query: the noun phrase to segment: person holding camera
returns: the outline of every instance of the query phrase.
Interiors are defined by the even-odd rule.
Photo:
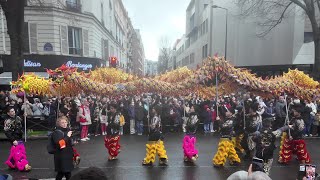
[[[64,176],[67,180],[71,178],[71,173],[74,168],[73,159],[74,154],[72,146],[72,138],[71,140],[72,132],[68,127],[68,118],[64,116],[57,118],[56,125],[57,127],[53,133],[52,136],[53,141],[56,147],[56,149],[54,153],[54,161],[55,171],[57,172],[56,179],[57,180],[61,180]]]

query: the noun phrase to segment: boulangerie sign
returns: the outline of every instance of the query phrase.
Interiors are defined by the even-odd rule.
[[[69,56],[53,55],[38,55],[32,54],[30,55],[24,55],[24,58],[21,63],[25,72],[46,72],[46,69],[54,69],[59,67],[63,65],[64,64],[69,67],[74,67],[78,69],[80,71],[86,71],[93,70],[97,67],[101,67],[103,61],[102,60],[97,58],[83,57],[73,57]],[[3,62],[3,66],[7,73],[12,71],[12,66],[10,63],[10,56],[8,55],[2,55]]]
[[[93,65],[91,64],[81,64],[80,62],[74,63],[72,62],[74,61],[68,61],[66,64],[66,66],[70,67],[74,67],[84,70],[92,69]]]

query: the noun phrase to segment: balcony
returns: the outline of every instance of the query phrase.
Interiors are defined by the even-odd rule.
[[[81,12],[82,4],[81,6],[80,2],[76,1],[75,2],[70,0],[67,0],[66,3],[66,9],[73,12]]]
[[[79,48],[75,48],[69,47],[69,54],[72,55],[77,55],[82,56],[83,54],[83,50]]]

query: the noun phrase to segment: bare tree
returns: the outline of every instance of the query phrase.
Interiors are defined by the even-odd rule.
[[[8,34],[10,39],[11,49],[10,63],[9,63],[12,68],[12,78],[13,80],[17,80],[18,76],[18,74],[22,74],[22,65],[23,53],[22,55],[23,49],[23,38],[24,16],[24,7],[26,3],[26,1],[16,0],[0,0],[0,4],[5,15],[7,22],[7,26]]]
[[[24,36],[23,38],[24,30],[24,13],[25,7],[28,3],[32,5],[37,5],[43,7],[45,6],[45,0],[0,0],[0,5],[5,15],[7,24],[7,32],[9,36],[10,40],[11,55],[10,56],[9,60],[9,64],[12,68],[12,80],[14,81],[18,79],[18,75],[23,73],[23,54]],[[57,6],[60,7],[64,4],[58,0],[57,2]]]
[[[237,0],[237,4],[241,7],[241,15],[245,17],[248,16],[254,16],[262,20],[257,23],[264,29],[257,35],[262,37],[266,35],[282,22],[282,20],[290,15],[294,10],[296,6],[300,7],[302,11],[306,14],[309,19],[311,23],[313,34],[315,53],[315,61],[313,71],[313,75],[318,78],[320,70],[320,30],[319,23],[316,19],[316,9],[320,10],[320,0]]]
[[[158,60],[158,72],[161,73],[165,72],[168,68],[168,64],[169,62],[172,57],[172,48],[171,48],[169,39],[166,37],[162,37],[160,40],[160,50]]]

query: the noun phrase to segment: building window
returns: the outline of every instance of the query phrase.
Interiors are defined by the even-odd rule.
[[[66,8],[71,11],[76,12],[80,12],[81,10],[81,5],[80,0],[66,0]]]
[[[202,59],[207,58],[208,54],[208,46],[206,43],[206,45],[202,47],[202,58],[204,58]]]
[[[28,22],[24,22],[24,28],[23,39],[24,39],[23,43],[24,43],[23,47],[23,51],[24,53],[28,53],[30,52],[29,45],[29,33]]]
[[[195,14],[193,14],[190,18],[190,29],[191,31],[194,27],[194,20]]]
[[[311,32],[304,32],[304,43],[308,43],[313,41],[313,33]]]
[[[30,23],[29,26],[29,33],[30,37],[29,35],[30,51],[32,53],[37,53],[38,51],[38,43],[37,39],[38,41],[37,24],[35,23]]]
[[[208,33],[208,19],[206,19],[205,22],[205,33]]]
[[[79,28],[72,27],[68,27],[68,34],[69,50],[69,54],[76,55],[82,55],[82,36],[81,29]]]
[[[101,3],[101,22],[103,26],[105,25],[104,22],[104,10],[103,3]]]
[[[195,59],[195,55],[196,54],[192,53],[190,55],[190,64],[193,64]]]

